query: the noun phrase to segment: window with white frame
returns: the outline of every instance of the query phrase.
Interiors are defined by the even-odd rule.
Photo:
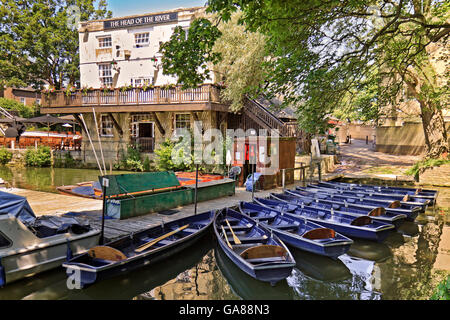
[[[149,85],[153,83],[153,77],[138,77],[136,78],[131,78],[131,85],[135,87],[137,87],[141,85]]]
[[[24,105],[26,105],[26,98],[22,97],[20,98],[20,102]]]
[[[111,36],[105,36],[101,37],[98,37],[98,42],[99,48],[111,48],[112,46],[112,40]]]
[[[112,86],[113,82],[112,72],[112,68],[111,64],[100,64],[98,65],[99,69],[99,78],[102,85],[103,86]]]
[[[37,98],[36,100],[36,104],[40,105],[41,103],[41,99]]]
[[[190,129],[190,114],[188,113],[178,113],[180,114],[175,114],[175,129],[181,129],[183,128]]]
[[[113,136],[113,122],[111,118],[108,114],[101,114],[100,122],[101,124],[101,129],[100,131],[102,136]]]
[[[134,34],[135,38],[135,42],[136,46],[140,47],[141,46],[145,46],[149,44],[149,32],[144,32],[142,33],[136,33]]]

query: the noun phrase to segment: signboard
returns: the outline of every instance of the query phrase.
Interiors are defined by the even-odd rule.
[[[104,29],[108,29],[125,28],[138,26],[156,24],[177,21],[178,19],[178,12],[170,13],[144,16],[131,18],[126,18],[104,21],[103,24]]]

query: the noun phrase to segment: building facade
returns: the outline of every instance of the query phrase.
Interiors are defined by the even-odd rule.
[[[82,159],[88,163],[95,163],[96,159],[93,149],[100,155],[100,148],[107,163],[114,164],[129,145],[135,145],[144,153],[153,159],[155,149],[166,139],[172,137],[174,130],[180,128],[193,129],[194,121],[202,121],[203,131],[215,127],[224,133],[227,128],[279,129],[285,136],[293,131],[285,128],[284,123],[256,102],[252,102],[238,114],[230,113],[228,104],[220,99],[220,88],[214,84],[214,77],[197,88],[184,90],[176,84],[178,79],[163,74],[161,66],[161,56],[158,52],[161,43],[169,40],[176,26],[188,29],[192,20],[204,11],[205,7],[185,8],[168,11],[95,21],[81,22],[79,28],[81,89],[71,92],[63,91],[44,94],[41,113],[62,114],[72,114],[87,130],[83,130]]]
[[[41,105],[41,94],[36,90],[30,87],[25,88],[8,87],[0,91],[0,97],[14,100],[22,104],[29,106],[36,104]]]

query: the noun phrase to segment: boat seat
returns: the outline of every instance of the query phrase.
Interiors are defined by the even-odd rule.
[[[240,225],[242,226],[233,226],[232,228],[234,232],[239,231],[246,231],[252,228],[254,226],[252,225],[248,226],[244,226]],[[230,228],[228,226],[224,226],[224,228],[226,231],[230,231]]]
[[[194,233],[199,231],[199,229],[187,228],[184,229],[179,232],[184,232],[190,234]]]
[[[262,237],[238,237],[241,242],[244,243],[254,243],[264,241],[268,239],[267,235]],[[229,242],[230,241],[233,241],[233,237],[228,237]]]
[[[294,224],[286,224],[282,225],[274,225],[273,227],[277,229],[285,230],[292,229],[297,229],[301,226],[300,225]]]
[[[265,263],[270,262],[275,262],[286,261],[286,259],[285,257],[281,257],[277,256],[279,257],[268,257],[260,258],[246,259],[245,261],[249,262],[253,264]]]
[[[242,220],[236,219],[238,218],[229,217],[225,217],[222,222],[222,223],[224,226],[227,225],[225,219],[227,219],[230,224],[231,225],[239,223]]]

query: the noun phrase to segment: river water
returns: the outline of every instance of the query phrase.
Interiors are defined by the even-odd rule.
[[[356,240],[348,253],[334,260],[294,249],[290,249],[297,263],[290,277],[274,286],[253,279],[236,267],[219,248],[212,234],[208,234],[187,250],[160,263],[127,274],[103,281],[85,289],[67,289],[65,270],[60,268],[11,284],[0,290],[0,299],[103,299],[212,300],[252,299],[315,300],[329,299],[362,300],[404,300],[429,299],[438,283],[449,275],[450,266],[441,263],[440,257],[442,253],[441,242],[445,235],[449,237],[450,224],[446,220],[447,209],[431,208],[419,215],[415,222],[406,222],[382,243],[368,241]],[[2,168],[0,172],[1,177],[17,187],[54,192],[56,186],[97,179],[98,171],[94,170],[60,169],[24,169],[19,173],[9,171],[14,177],[8,175],[8,169]]]

